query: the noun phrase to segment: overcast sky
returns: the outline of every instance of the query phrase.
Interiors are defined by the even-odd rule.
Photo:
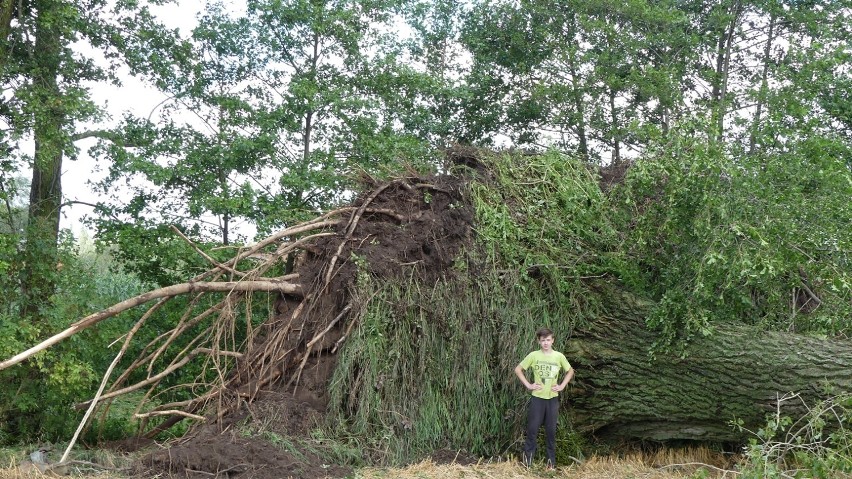
[[[136,116],[146,117],[166,98],[164,94],[136,79],[128,75],[122,79],[123,85],[119,87],[106,84],[99,84],[92,89],[92,98],[98,105],[105,105],[114,121],[120,120],[124,113],[129,112]],[[77,143],[81,150],[80,158],[75,161],[66,160],[63,165],[63,196],[66,201],[82,201],[88,203],[96,203],[100,198],[86,183],[103,177],[103,173],[97,173],[98,162],[87,154],[87,150],[94,144],[96,140],[86,140]],[[151,10],[167,27],[180,29],[181,33],[188,36],[197,23],[197,17],[206,2],[199,0],[179,0],[174,4],[151,6]],[[70,228],[76,235],[83,231],[82,218],[93,210],[90,206],[71,204],[63,208],[61,228]],[[101,164],[100,169],[105,170],[107,165]],[[229,0],[236,3],[241,0]]]

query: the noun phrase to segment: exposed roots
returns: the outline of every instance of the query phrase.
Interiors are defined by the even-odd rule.
[[[465,239],[472,214],[459,208],[455,221],[465,227],[449,227],[432,212],[434,197],[442,196],[443,207],[461,200],[457,181],[448,181],[449,185],[436,185],[415,177],[399,179],[380,185],[355,206],[336,209],[309,221],[282,230],[238,251],[229,261],[219,262],[179,231],[175,230],[211,267],[185,283],[162,288],[129,299],[80,320],[58,334],[0,364],[0,370],[12,366],[89,327],[118,314],[156,300],[129,330],[95,397],[76,406],[89,409],[84,424],[97,405],[107,410],[112,399],[134,392],[145,391],[134,413],[150,436],[184,419],[199,421],[217,420],[252,401],[265,389],[278,382],[296,388],[311,357],[336,352],[355,327],[358,307],[350,294],[360,268],[352,258],[374,255],[367,269],[378,275],[397,274],[405,268],[430,268],[438,273],[453,260],[446,247],[433,244],[404,245],[382,235],[416,224],[421,230],[416,241],[435,242],[450,235]],[[178,297],[188,298],[185,310],[174,326],[147,343],[114,380],[110,379],[114,368],[131,346],[134,337],[152,316]],[[263,297],[272,312],[262,321],[253,321],[257,293],[274,293]],[[175,385],[175,374],[191,364],[199,371],[191,382]],[[166,402],[164,392],[189,391],[189,400]],[[400,250],[392,256],[376,247],[383,242]],[[428,264],[429,254],[441,268]]]

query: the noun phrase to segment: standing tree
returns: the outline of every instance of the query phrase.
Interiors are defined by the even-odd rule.
[[[474,64],[469,79],[472,98],[468,105],[471,129],[482,135],[506,134],[517,144],[543,147],[554,146],[577,153],[589,161],[622,161],[626,149],[640,150],[669,126],[670,119],[682,109],[686,67],[692,56],[690,45],[695,41],[685,29],[685,16],[672,5],[644,2],[591,5],[585,2],[556,4],[525,0],[518,9],[513,2],[484,2],[472,11],[466,22],[464,40],[472,55]]]
[[[62,175],[67,160],[76,160],[76,141],[93,136],[108,137],[115,141],[120,138],[100,130],[83,130],[84,125],[102,125],[105,119],[101,110],[90,98],[90,90],[101,82],[117,82],[118,67],[139,54],[124,44],[123,39],[140,35],[143,30],[160,31],[143,5],[123,3],[112,5],[97,0],[90,2],[69,2],[58,0],[26,0],[0,4],[0,79],[5,93],[0,103],[0,121],[2,125],[2,188],[9,228],[4,228],[2,243],[5,254],[9,246],[18,250],[7,264],[3,264],[5,295],[0,314],[4,323],[3,348],[14,348],[17,343],[64,326],[63,308],[57,294],[66,292],[60,282],[65,259],[74,255],[69,237],[61,236],[59,226],[63,204]],[[27,432],[55,434],[58,430],[47,431],[45,424],[54,420],[54,425],[70,418],[65,409],[67,398],[78,387],[87,386],[89,365],[73,352],[65,355],[47,354],[13,378],[19,386],[16,398],[2,397],[5,425],[0,434],[22,435]],[[12,221],[16,215],[12,201],[16,194],[6,173],[31,169],[30,191],[24,227]]]
[[[428,61],[436,73],[423,72],[404,64],[406,45],[387,33],[393,28],[401,2],[367,2],[351,0],[312,2],[249,1],[246,12],[234,13],[217,3],[208,6],[190,40],[194,59],[178,69],[167,67],[149,71],[152,80],[170,96],[148,121],[128,120],[126,127],[137,140],[134,148],[107,142],[98,148],[114,160],[102,189],[113,193],[121,183],[132,185],[132,199],[113,198],[96,220],[101,241],[119,244],[121,252],[138,264],[172,256],[169,225],[175,225],[190,236],[224,244],[234,241],[233,225],[243,223],[263,233],[311,216],[315,211],[340,201],[350,188],[352,174],[363,170],[374,175],[388,164],[399,161],[415,163],[429,158],[431,145],[441,146],[448,141],[449,114],[441,95],[452,96],[452,87],[438,78],[451,67]],[[441,31],[428,40],[431,58],[439,58]],[[159,57],[174,56],[161,47]]]

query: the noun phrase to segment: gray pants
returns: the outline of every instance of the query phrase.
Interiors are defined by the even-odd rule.
[[[543,399],[536,397],[531,397],[529,402],[527,426],[526,431],[526,439],[523,452],[525,464],[531,464],[536,450],[538,432],[543,422],[545,427],[546,451],[548,464],[555,466],[556,462],[555,455],[555,439],[558,415],[559,403],[558,397],[547,399]]]

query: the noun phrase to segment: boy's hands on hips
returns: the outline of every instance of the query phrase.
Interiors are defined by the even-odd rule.
[[[527,387],[528,390],[535,391],[540,390],[544,387],[540,384],[536,383],[530,383]]]

